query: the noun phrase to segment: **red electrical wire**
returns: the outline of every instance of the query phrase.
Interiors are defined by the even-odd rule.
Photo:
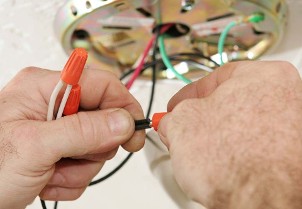
[[[139,75],[143,68],[145,61],[146,57],[147,57],[149,52],[151,48],[154,43],[155,39],[158,38],[154,34],[148,43],[144,51],[143,50],[143,55],[137,67],[134,71],[132,76],[129,81],[128,81],[126,85],[127,89],[130,89],[132,85]],[[161,34],[165,33],[172,25],[173,24],[167,24],[161,28],[160,33]],[[154,50],[156,50],[155,48]]]
[[[139,75],[142,69],[145,62],[145,60],[155,40],[156,36],[154,34],[151,39],[148,43],[147,46],[144,51],[140,61],[137,67],[134,71],[132,76],[129,81],[128,81],[126,85],[127,89],[130,89],[132,85],[136,79]]]

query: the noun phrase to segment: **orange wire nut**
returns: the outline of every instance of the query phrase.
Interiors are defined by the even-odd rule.
[[[159,112],[161,113],[157,113],[153,114],[152,119],[152,125],[151,125],[154,129],[156,131],[158,130],[158,126],[160,122],[160,120],[168,113],[166,112]]]
[[[76,48],[72,53],[65,66],[61,74],[61,80],[70,85],[76,85],[79,81],[86,62],[88,57],[88,54],[86,50],[81,48]]]
[[[64,110],[63,114],[66,115],[71,115],[77,113],[78,111],[79,106],[80,102],[81,90],[81,86],[77,84],[78,85],[73,86],[69,96],[66,104]]]

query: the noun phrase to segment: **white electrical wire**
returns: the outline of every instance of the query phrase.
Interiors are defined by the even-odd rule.
[[[205,71],[210,72],[210,73],[214,71],[214,70],[207,66],[193,62],[191,62],[191,65],[193,65],[198,68]]]
[[[63,112],[67,102],[69,96],[72,89],[72,85],[70,85],[68,84],[67,86],[63,97],[58,111],[56,119],[58,119],[62,117],[63,116]]]
[[[53,120],[53,115],[56,99],[60,91],[64,85],[64,83],[61,79],[57,84],[52,93],[50,99],[48,109],[47,117],[47,121],[49,121]]]

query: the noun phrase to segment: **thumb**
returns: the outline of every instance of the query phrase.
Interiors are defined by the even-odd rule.
[[[116,148],[130,139],[134,132],[134,121],[131,115],[125,109],[108,109],[104,110],[87,112],[80,112],[71,116],[67,116],[55,121],[43,122],[39,128],[40,133],[39,136],[42,146],[57,158],[81,156],[83,155],[107,152]]]
[[[158,124],[158,129],[157,131],[159,135],[161,140],[161,141],[167,146],[168,150],[170,145],[169,138],[167,137],[168,127],[169,124],[171,120],[172,122],[172,113],[167,113],[160,121],[159,126]]]

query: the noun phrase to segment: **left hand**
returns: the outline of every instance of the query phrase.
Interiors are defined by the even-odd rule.
[[[143,119],[143,111],[138,103],[116,76],[106,71],[88,70],[84,71],[81,81],[82,90],[80,107],[81,111],[77,114],[67,116],[55,121],[45,121],[51,93],[60,77],[60,72],[49,71],[31,67],[20,72],[0,93],[0,208],[20,209],[31,203],[37,195],[46,200],[72,200],[78,198],[83,192],[94,176],[99,172],[106,160],[111,159],[121,144],[127,151],[133,152],[143,148],[145,131],[134,132],[134,119]],[[56,104],[56,110],[59,105],[59,100]]]

